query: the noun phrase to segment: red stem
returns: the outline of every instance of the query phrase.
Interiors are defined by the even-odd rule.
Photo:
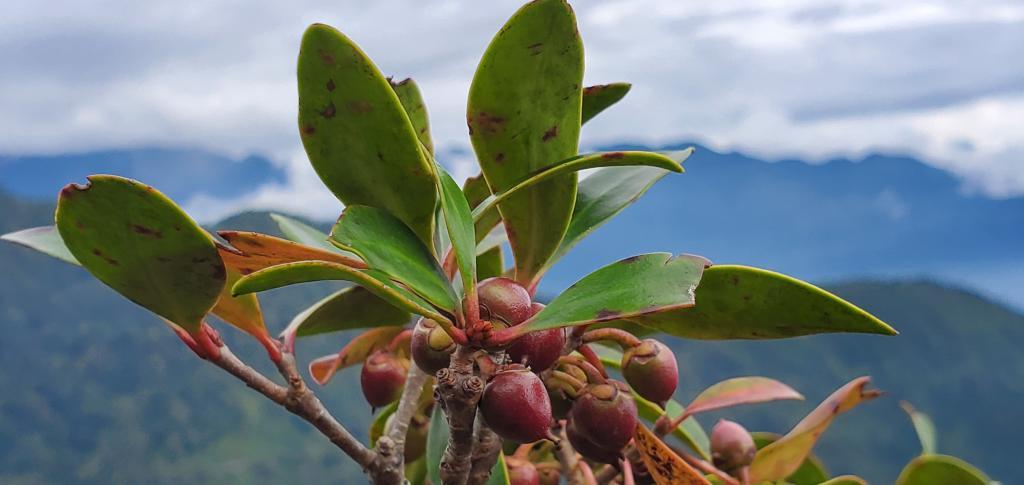
[[[574,355],[560,356],[557,363],[573,365],[579,367],[587,376],[589,382],[596,384],[602,384],[606,382],[606,380],[599,370],[586,360],[579,356]]]
[[[585,343],[591,343],[597,341],[611,341],[616,343],[624,350],[640,344],[641,340],[628,332],[615,328],[602,328],[589,331],[582,335],[582,341]]]
[[[579,346],[577,350],[584,358],[596,368],[597,368],[603,377],[607,378],[608,374],[603,363],[597,354],[588,345],[584,344]]]

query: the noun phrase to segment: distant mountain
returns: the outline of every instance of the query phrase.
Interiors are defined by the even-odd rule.
[[[253,156],[237,159],[197,149],[141,148],[100,151],[72,154],[29,156],[0,156],[0,171],[4,176],[0,181],[0,189],[20,197],[48,201],[54,199],[60,188],[71,182],[83,183],[87,174],[113,174],[133,178],[154,185],[171,198],[183,203],[193,196],[201,194],[231,197],[244,194],[263,184],[284,181],[284,172],[262,156]]]

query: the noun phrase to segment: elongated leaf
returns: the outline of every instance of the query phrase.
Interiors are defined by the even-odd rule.
[[[582,105],[582,113],[581,122],[585,123],[597,115],[624,98],[631,88],[631,83],[619,82],[613,83],[586,87],[583,92]]]
[[[920,441],[922,448],[922,454],[935,454],[937,451],[937,441],[934,423],[928,415],[918,411],[908,402],[904,401],[899,404],[910,418]]]
[[[610,264],[584,277],[550,302],[544,309],[522,324],[508,329],[518,334],[544,329],[578,325],[632,318],[650,313],[665,312],[678,308],[694,306],[694,291],[708,262],[699,256],[681,255],[673,257],[670,253],[652,253],[632,257]]]
[[[767,270],[735,265],[716,265],[705,270],[696,292],[697,306],[630,318],[629,321],[675,336],[700,339],[762,339],[783,338],[830,332],[850,332],[895,335],[897,331],[863,310],[813,285]]]
[[[132,301],[194,334],[198,331],[205,316],[215,304],[226,280],[226,271],[212,238],[169,199],[149,186],[125,178],[103,175],[89,176],[89,185],[69,185],[61,191],[56,214],[56,225],[61,237],[76,260],[98,279]]]
[[[254,232],[232,231],[219,231],[218,234],[238,251],[233,251],[229,248],[221,247],[221,255],[225,263],[235,268],[244,275],[272,266],[285,263],[304,261],[327,261],[361,269],[367,266],[364,262],[336,251],[329,251],[264,234]]]
[[[304,245],[328,251],[337,252],[355,257],[349,253],[342,251],[329,243],[327,234],[313,227],[298,220],[279,214],[271,213],[270,216],[277,224],[284,236],[290,240]]]
[[[476,302],[476,244],[474,228],[469,205],[464,194],[458,185],[446,171],[439,165],[435,165],[438,172],[439,189],[444,220],[460,273],[467,301]]]
[[[372,270],[359,270],[340,264],[321,261],[306,261],[272,266],[243,277],[233,287],[232,294],[237,295],[263,291],[301,283],[336,280],[349,281],[365,288],[372,293],[398,308],[438,321],[451,321],[446,317],[439,313],[417,295],[390,281],[385,274]]]
[[[392,86],[399,99],[402,106],[409,118],[419,140],[429,153],[433,153],[434,149],[431,137],[429,125],[429,119],[425,104],[418,86],[412,78],[408,78],[396,83],[392,82]]]
[[[817,482],[821,485],[868,485],[867,481],[857,476],[853,475],[843,475],[821,482]]]
[[[486,484],[489,485],[510,485],[510,477],[505,458],[504,452],[499,452],[498,460],[493,467],[490,475]]]
[[[370,446],[374,447],[381,436],[383,436],[388,419],[393,415],[397,409],[399,401],[396,401],[389,404],[376,413],[369,429],[369,434]]]
[[[0,240],[8,241],[37,251],[68,263],[81,266],[80,264],[67,248],[55,226],[43,226],[23,230],[10,233],[0,236]]]
[[[444,414],[440,406],[434,406],[429,427],[427,443],[427,447],[425,455],[426,461],[426,466],[431,483],[436,484],[442,483],[440,479],[440,466],[447,444],[449,437],[449,429]]]
[[[471,208],[475,208],[492,194],[482,173],[468,178],[463,185],[463,191]],[[500,214],[496,211],[489,211],[474,222],[477,242],[479,242],[485,239],[499,223],[501,219]]]
[[[538,0],[521,7],[492,40],[479,64],[470,89],[467,114],[471,141],[490,188],[496,192],[506,190],[528,174],[576,154],[581,123],[583,60],[583,48],[572,10],[564,0]],[[576,194],[576,174],[565,174],[524,190],[503,202],[499,208],[505,222],[516,263],[517,279],[525,284],[532,283],[536,274],[558,247],[570,219]]]
[[[818,457],[811,452],[794,472],[785,478],[784,482],[793,485],[817,485],[829,479],[830,476],[824,465]],[[775,433],[761,432],[753,432],[751,435],[756,445],[757,449],[761,449],[778,440],[782,436]]]
[[[604,152],[575,156],[544,168],[527,176],[507,189],[490,196],[479,204],[473,211],[474,219],[483,218],[487,212],[492,210],[503,201],[508,199],[520,192],[559,175],[593,168],[627,166],[643,166],[654,167],[675,172],[683,172],[682,165],[677,161],[659,153],[636,151]],[[680,160],[685,160],[694,150],[689,149],[682,152],[679,156]]]
[[[788,386],[774,379],[753,376],[728,379],[715,384],[703,391],[686,407],[687,413],[691,415],[738,405],[759,403],[780,400],[804,400],[803,396]]]
[[[671,433],[705,460],[711,460],[709,446],[709,439],[704,429],[693,416],[689,416],[680,423]],[[684,413],[684,407],[675,400],[669,400],[664,409],[657,404],[647,400],[634,393],[633,398],[636,403],[640,417],[652,423],[656,422],[660,417],[665,416],[673,420]],[[622,352],[616,349],[599,344],[591,345],[603,363],[607,367],[621,370]]]
[[[870,382],[870,377],[860,377],[846,384],[831,395],[801,421],[787,434],[773,443],[758,451],[750,470],[751,478],[754,483],[769,480],[780,480],[790,475],[797,470],[808,455],[820,436],[828,427],[835,417],[864,402],[869,401],[880,395],[879,391],[865,389]]]
[[[314,381],[321,385],[326,385],[337,371],[347,367],[361,363],[376,349],[385,347],[396,336],[404,330],[400,327],[382,327],[368,330],[352,339],[336,354],[332,354],[315,359],[309,365],[309,372]]]
[[[347,206],[331,233],[331,241],[343,249],[356,253],[373,269],[377,270],[402,283],[433,304],[448,311],[453,311],[456,306],[457,297],[430,249],[423,245],[409,228],[399,220],[382,209],[365,206]]]
[[[912,460],[902,471],[896,481],[896,485],[985,485],[993,482],[984,473],[965,461],[955,457],[944,455],[922,455]]]
[[[304,147],[314,168],[327,187],[346,205],[366,205],[384,209],[406,223],[426,246],[433,248],[434,211],[437,201],[435,185],[428,162],[420,150],[417,133],[398,96],[371,60],[348,38],[333,28],[322,24],[314,24],[308,28],[303,37],[298,60],[299,127]]]
[[[579,182],[577,198],[571,221],[561,244],[549,263],[549,266],[566,255],[575,246],[597,228],[610,220],[642,196],[655,183],[670,172],[657,167],[639,166],[626,166],[622,167],[607,167],[599,169]]]
[[[484,253],[477,256],[477,278],[479,282],[485,279],[502,275],[504,271],[503,253],[500,247],[494,247]]]
[[[659,485],[709,484],[702,474],[689,465],[654,434],[641,423],[638,422],[634,437],[634,442],[647,469],[653,479]]]
[[[297,338],[359,328],[402,326],[409,322],[411,317],[410,313],[382,299],[365,288],[358,286],[352,286],[329,295],[295,316],[282,335],[294,334]]]

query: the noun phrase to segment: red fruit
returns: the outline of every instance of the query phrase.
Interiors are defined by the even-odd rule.
[[[670,399],[675,392],[679,379],[677,362],[673,352],[665,345],[658,341],[651,339],[645,339],[640,344],[626,350],[622,358],[622,373],[626,381],[632,388],[634,392],[648,400],[658,403],[664,403]]]
[[[638,421],[636,404],[626,390],[621,389],[611,380],[606,383],[588,385],[575,400],[569,414],[569,418],[579,433],[588,440],[606,450],[618,452],[632,439]]]
[[[543,467],[538,470],[540,478],[540,485],[559,485],[561,480],[561,473],[560,469],[553,467]]]
[[[542,330],[529,333],[515,340],[507,350],[508,354],[512,361],[530,367],[532,371],[538,373],[548,369],[556,362],[561,355],[566,341],[565,329],[561,328]],[[545,305],[534,302],[531,306],[531,317],[543,309]]]
[[[482,320],[493,320],[498,319],[511,326],[518,325],[531,316],[531,297],[527,290],[512,279],[501,277],[493,277],[480,282],[477,288]]]
[[[731,473],[750,465],[754,459],[757,449],[752,437],[743,426],[731,421],[720,419],[713,428],[710,440],[710,447],[714,465],[724,471]]]
[[[400,397],[405,383],[409,362],[383,350],[378,350],[369,356],[363,366],[361,373],[361,385],[364,396],[369,404],[375,408],[386,406]]]
[[[490,428],[502,438],[521,443],[533,442],[547,437],[552,420],[551,404],[545,386],[537,375],[519,366],[511,366],[493,376],[486,386],[479,406],[482,416]]]
[[[581,433],[577,428],[574,422],[571,420],[567,422],[566,433],[568,439],[574,450],[581,454],[583,457],[596,462],[612,464],[617,463],[621,456],[621,446],[619,450],[610,450],[606,449],[592,441]]]
[[[433,320],[420,318],[414,328],[410,343],[412,359],[420,369],[431,375],[436,374],[440,369],[448,367],[450,360],[450,355],[454,352],[456,345],[450,336]]]
[[[534,464],[526,460],[512,456],[506,457],[506,464],[508,468],[509,485],[541,485],[541,480],[540,474]]]

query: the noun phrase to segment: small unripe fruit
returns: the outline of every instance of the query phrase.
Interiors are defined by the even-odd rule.
[[[541,485],[541,480],[540,474],[534,464],[526,460],[512,456],[506,457],[506,463],[508,470],[509,485]]]
[[[613,450],[606,449],[592,441],[580,432],[574,422],[570,419],[567,423],[566,432],[568,439],[574,450],[581,454],[583,457],[596,462],[612,464],[617,463],[621,456],[621,449]]]
[[[626,350],[622,359],[622,373],[626,381],[638,395],[659,404],[664,403],[670,399],[676,390],[679,378],[677,362],[673,352],[665,345],[657,340],[645,339],[640,344]]]
[[[513,366],[495,374],[485,387],[479,408],[484,419],[490,428],[502,438],[521,443],[533,442],[547,437],[552,420],[551,406],[545,386],[537,375],[519,366]]]
[[[363,366],[361,373],[361,385],[364,396],[369,404],[375,408],[386,406],[400,397],[404,387],[409,364],[408,360],[400,359],[393,354],[379,350],[369,356]]]
[[[523,286],[511,279],[502,277],[493,277],[480,282],[477,287],[481,319],[488,320],[500,319],[510,326],[518,325],[531,316],[531,298],[529,293]]]
[[[561,473],[560,469],[553,467],[543,467],[538,469],[538,471],[540,478],[540,485],[560,485]]]
[[[588,440],[604,449],[616,451],[621,450],[632,438],[638,422],[637,408],[633,399],[626,390],[620,389],[612,380],[605,383],[588,385],[576,399],[569,414],[569,418],[574,424],[576,430]]]
[[[529,333],[515,340],[506,351],[513,362],[522,364],[530,367],[532,371],[538,373],[548,369],[556,362],[561,355],[566,341],[565,329],[561,328],[542,330]],[[543,309],[545,305],[534,302],[531,306],[531,317]]]
[[[457,346],[450,336],[433,320],[421,318],[414,327],[410,345],[411,353],[413,360],[419,368],[429,375],[434,375],[441,369],[449,366],[450,356]]]
[[[757,451],[753,438],[741,424],[722,419],[713,427],[710,439],[710,448],[714,465],[724,471],[732,473],[750,465],[753,461]]]

